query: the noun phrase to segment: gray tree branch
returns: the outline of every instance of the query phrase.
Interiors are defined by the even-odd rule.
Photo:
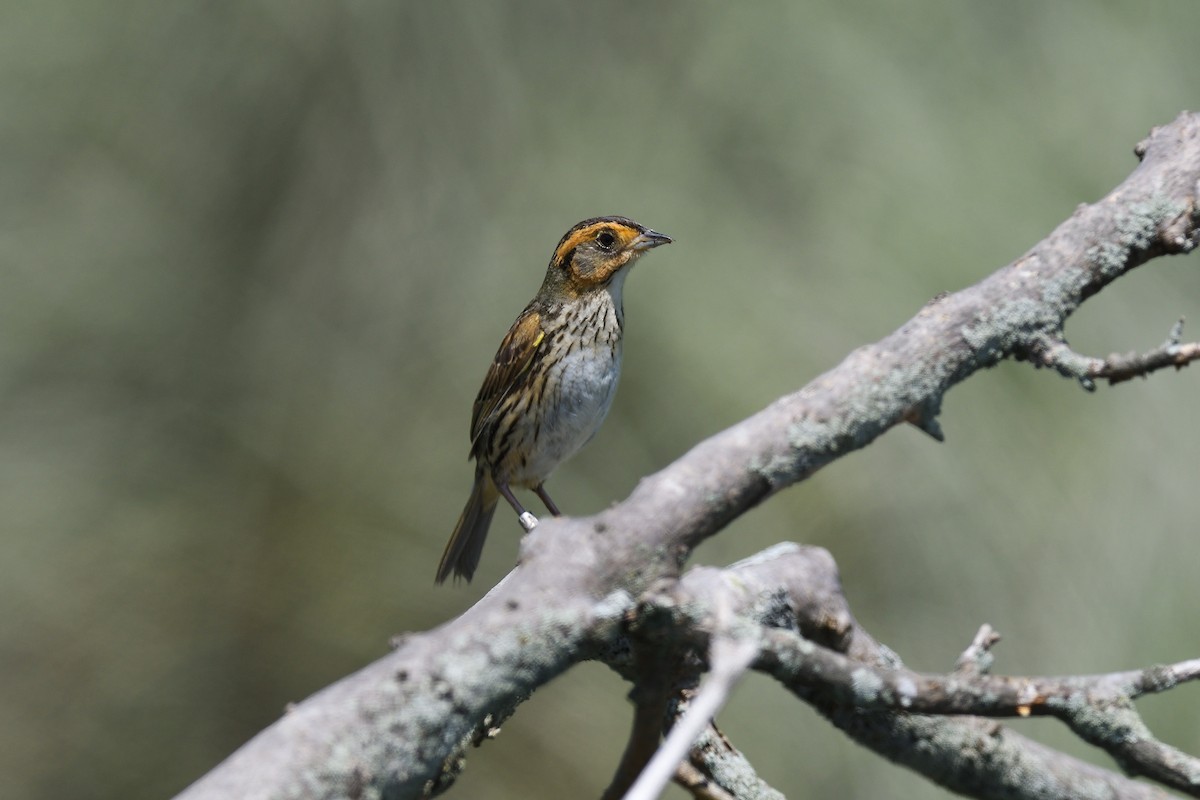
[[[1116,695],[1128,699],[1197,678],[1197,662],[1099,676],[1060,678],[994,678],[977,669],[958,669],[946,676],[924,676],[904,669],[896,655],[876,641],[849,616],[831,556],[823,549],[784,544],[725,570],[699,567],[688,572],[671,592],[649,595],[663,628],[702,644],[713,621],[707,611],[715,601],[735,609],[738,617],[760,637],[757,668],[772,675],[861,744],[961,794],[983,798],[1055,798],[1085,796],[1120,798],[1164,798],[1166,793],[1043,747],[997,724],[956,715],[1028,716],[1039,690],[1051,690],[1072,715],[1095,720],[1098,733]],[[1128,738],[1115,726],[1093,745],[1153,749],[1158,742]],[[1155,779],[1194,794],[1177,777],[1170,780]],[[1006,706],[990,693],[1001,687],[1010,703]],[[800,632],[825,631],[824,644]],[[1168,770],[1181,765],[1166,761]]]
[[[707,727],[693,743],[687,760],[681,763],[676,782],[698,795],[697,788],[707,789],[713,794],[720,793],[738,800],[783,800],[784,796],[765,782],[757,773],[749,761],[711,721]]]
[[[694,546],[752,507],[907,420],[940,438],[936,418],[945,392],[977,371],[1013,356],[1081,378],[1069,359],[1045,356],[1069,317],[1088,297],[1153,257],[1191,251],[1199,242],[1200,115],[1186,114],[1153,132],[1136,148],[1141,162],[1126,180],[1096,204],[1084,205],[1023,257],[967,289],[934,299],[896,333],[850,354],[841,364],[751,417],[701,443],[663,470],[642,480],[627,500],[593,517],[547,519],[523,540],[518,569],[472,609],[437,629],[408,637],[394,652],[305,700],[181,794],[180,798],[420,797],[443,790],[452,780],[460,753],[537,688],[582,659],[621,660],[628,626],[651,602],[706,579],[695,569],[680,581],[680,570]],[[858,741],[956,791],[979,797],[1161,797],[1162,792],[1047,749],[988,720],[861,708],[832,700],[838,689],[785,680],[788,687]],[[769,620],[774,613],[797,651],[816,646],[858,661],[870,676],[888,664],[886,651],[856,626],[841,596],[831,558],[810,553],[804,562],[781,553],[766,553],[761,564],[785,564],[790,574],[777,576],[776,586],[793,586],[754,599]],[[814,582],[797,591],[795,573]]]

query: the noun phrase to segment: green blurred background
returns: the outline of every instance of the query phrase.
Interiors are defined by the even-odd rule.
[[[1134,167],[1133,144],[1197,100],[1199,5],[1193,2],[555,3],[273,1],[186,3],[10,3],[0,14],[0,265],[0,509],[0,796],[160,798],[177,792],[296,701],[384,652],[389,634],[432,627],[465,609],[512,565],[519,527],[502,512],[474,585],[433,587],[432,570],[468,491],[467,430],[471,401],[500,336],[537,287],[556,239],[581,217],[620,212],[673,235],[678,243],[646,258],[626,287],[626,360],[622,391],[600,437],[551,483],[563,508],[588,514],[626,496],[640,477],[899,326],[935,293],[965,287],[1019,255],[1083,203],[1102,196]],[[723,565],[785,538],[831,548],[859,619],[919,670],[946,670],[983,621],[1002,631],[998,672],[1085,674],[1199,655],[1197,368],[1088,394],[1054,374],[1008,363],[951,392],[944,407],[945,446],[904,428],[767,503],[702,548],[696,560]],[[540,692],[470,763],[456,796],[494,798],[596,797],[610,775],[629,721],[624,686],[601,666],[584,665]],[[750,677],[721,721],[766,777],[790,797],[945,797],[940,790],[856,747],[763,677]],[[1200,262],[1195,256],[1154,262],[1087,304],[1067,330],[1078,349],[1096,355],[1157,345],[1180,314],[1200,321]],[[1200,752],[1200,688],[1187,687],[1142,705],[1156,731],[1178,746]],[[1051,721],[1016,727],[1086,755]]]

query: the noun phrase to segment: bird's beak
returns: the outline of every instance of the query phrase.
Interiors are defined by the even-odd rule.
[[[647,229],[632,241],[632,247],[635,252],[642,252],[674,241],[669,236],[649,229]]]

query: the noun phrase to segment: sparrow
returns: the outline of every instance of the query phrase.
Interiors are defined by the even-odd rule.
[[[569,229],[555,248],[539,291],[516,319],[502,341],[475,400],[470,427],[470,458],[475,461],[474,485],[443,554],[436,573],[436,583],[443,583],[452,573],[469,581],[475,572],[499,498],[508,501],[526,532],[536,526],[537,518],[523,507],[513,493],[515,487],[533,490],[554,517],[561,514],[543,484],[556,468],[580,450],[596,433],[612,405],[622,365],[623,285],[632,265],[647,251],[673,240],[624,216],[588,218]]]

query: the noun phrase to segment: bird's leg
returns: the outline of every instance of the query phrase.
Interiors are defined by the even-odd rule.
[[[538,484],[533,490],[542,501],[553,516],[563,516],[554,501],[549,496],[543,484]]]
[[[532,531],[538,524],[537,518],[523,507],[513,494],[507,484],[497,484],[497,489],[518,514],[518,519],[523,528],[527,532]]]

